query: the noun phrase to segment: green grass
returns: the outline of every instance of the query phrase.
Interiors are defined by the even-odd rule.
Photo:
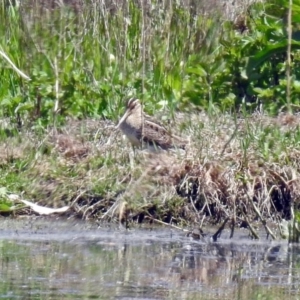
[[[8,192],[21,194],[26,198],[45,205],[60,206],[73,203],[75,211],[84,218],[116,218],[126,202],[126,213],[134,220],[141,215],[150,215],[167,222],[175,221],[179,224],[201,221],[203,215],[210,216],[211,212],[218,221],[228,215],[241,222],[247,213],[254,219],[257,217],[251,208],[251,198],[266,217],[286,217],[288,213],[279,208],[291,205],[288,199],[295,196],[296,186],[293,180],[299,171],[297,148],[300,138],[298,117],[283,114],[273,118],[257,111],[260,102],[263,111],[276,115],[280,109],[285,110],[289,102],[286,98],[286,25],[280,9],[271,1],[258,1],[240,11],[236,6],[233,15],[242,19],[242,23],[235,22],[221,9],[197,6],[189,9],[184,1],[165,6],[163,2],[155,3],[150,7],[138,7],[135,1],[120,2],[111,11],[100,2],[82,6],[79,12],[68,6],[49,10],[26,6],[0,6],[0,48],[2,52],[0,82],[0,138],[1,142],[0,161],[0,183]],[[192,142],[185,157],[163,153],[155,156],[139,152],[133,158],[130,148],[114,128],[114,124],[124,111],[124,99],[135,95],[141,98],[147,113],[158,115],[173,130],[189,137]],[[293,63],[292,68],[291,103],[298,106],[299,66],[298,44],[296,36],[292,41]],[[284,185],[291,180],[291,186]]]
[[[63,121],[67,115],[77,118],[90,117],[103,117],[115,120],[120,116],[123,99],[133,95],[141,97],[145,104],[146,110],[151,113],[167,106],[172,116],[177,109],[189,110],[191,103],[210,110],[216,105],[225,110],[234,109],[246,100],[250,106],[256,106],[256,100],[260,99],[270,111],[282,106],[284,102],[283,83],[274,86],[274,75],[284,80],[284,74],[279,69],[275,72],[274,67],[267,62],[271,54],[267,53],[257,61],[256,56],[270,44],[273,46],[286,36],[282,32],[285,28],[282,19],[268,15],[268,5],[264,6],[259,2],[245,8],[241,2],[229,12],[235,18],[244,16],[244,21],[249,31],[241,34],[216,0],[213,8],[200,4],[189,10],[184,1],[167,6],[162,3],[155,3],[150,7],[140,7],[133,1],[120,2],[111,10],[96,1],[89,5],[83,5],[79,12],[68,6],[50,10],[32,7],[26,1],[21,7],[1,6],[0,47],[20,71],[32,78],[29,82],[12,69],[12,65],[2,57],[0,102],[1,114],[19,125],[32,122],[40,126]],[[299,60],[295,57],[294,62],[296,71]],[[243,14],[248,7],[248,15]],[[277,103],[272,102],[276,96]],[[203,15],[203,9],[208,11]],[[264,74],[261,78],[259,71]]]
[[[156,17],[150,18],[145,16],[143,11],[137,7],[132,2],[124,3],[125,7],[117,7],[115,12],[111,14],[100,5],[95,2],[94,6],[83,6],[82,14],[76,14],[69,8],[59,9],[30,18],[30,14],[34,13],[33,9],[24,9],[20,11],[17,7],[2,8],[1,15],[5,21],[1,29],[3,38],[0,42],[3,50],[19,68],[30,77],[31,81],[27,82],[12,71],[7,64],[3,63],[7,67],[2,70],[2,98],[1,105],[5,114],[11,116],[18,111],[23,118],[25,113],[29,113],[31,118],[39,118],[43,122],[48,122],[61,115],[70,115],[75,117],[94,116],[102,116],[115,119],[119,116],[121,107],[120,103],[123,98],[131,93],[145,96],[144,100],[166,98],[171,103],[178,100],[171,90],[171,86],[176,80],[177,91],[181,89],[181,78],[178,72],[180,63],[189,50],[184,48],[183,39],[186,35],[187,25],[191,18],[183,8],[178,7],[178,15],[182,14],[180,23],[172,22],[173,14],[172,8],[166,11],[150,12]],[[179,25],[183,29],[178,32]]]
[[[34,131],[21,131],[19,135],[4,139],[0,152],[1,171],[0,186],[5,187],[7,194],[14,193],[39,204],[51,207],[59,207],[72,204],[74,213],[84,219],[93,218],[100,220],[116,220],[125,213],[130,221],[140,221],[147,217],[184,226],[200,222],[205,215],[207,221],[218,222],[228,215],[237,218],[238,225],[243,221],[245,211],[250,221],[258,218],[252,208],[252,200],[259,209],[263,217],[275,221],[281,217],[287,218],[290,207],[289,197],[294,197],[297,190],[297,178],[300,168],[298,163],[299,125],[298,118],[285,115],[275,118],[257,114],[250,117],[236,120],[235,117],[216,112],[215,117],[204,114],[175,114],[177,121],[170,124],[175,132],[188,136],[190,142],[186,154],[168,153],[152,154],[138,149],[134,155],[129,144],[114,127],[111,122],[94,120],[70,121],[59,129],[61,133],[57,133],[50,128],[42,134]],[[3,194],[1,199],[8,200]]]

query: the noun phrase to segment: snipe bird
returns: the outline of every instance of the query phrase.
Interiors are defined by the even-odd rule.
[[[159,123],[144,113],[140,100],[136,98],[130,98],[127,103],[125,113],[119,122],[116,128],[120,129],[130,141],[133,147],[145,147],[151,150],[161,150],[159,149],[167,150],[171,148],[178,148],[185,149],[186,143],[188,142],[172,134],[164,127]]]

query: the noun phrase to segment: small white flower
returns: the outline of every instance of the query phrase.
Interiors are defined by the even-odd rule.
[[[115,61],[115,56],[113,54],[109,54],[109,61],[111,62]]]

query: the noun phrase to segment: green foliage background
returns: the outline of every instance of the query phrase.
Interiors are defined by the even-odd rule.
[[[170,6],[165,6],[159,1],[153,1],[151,7],[140,7],[133,1],[125,1],[112,11],[99,2],[92,2],[85,5],[78,12],[71,7],[56,8],[52,10],[4,5],[0,6],[0,48],[18,68],[30,77],[30,82],[18,75],[3,57],[0,58],[0,117],[9,117],[14,122],[20,125],[28,122],[43,125],[62,120],[68,115],[76,118],[99,117],[117,119],[123,109],[123,99],[135,94],[143,100],[147,111],[152,111],[168,106],[172,112],[177,109],[186,110],[197,107],[207,109],[214,107],[228,111],[235,110],[243,105],[250,112],[262,103],[265,110],[274,113],[286,107],[286,71],[287,27],[286,20],[288,5],[288,0],[269,0],[262,3],[252,4],[245,13],[236,17],[234,22],[227,19],[221,13],[204,14],[179,4],[174,0]],[[296,108],[299,104],[300,80],[299,76],[300,20],[300,0],[294,0],[293,5],[292,74],[291,101]]]

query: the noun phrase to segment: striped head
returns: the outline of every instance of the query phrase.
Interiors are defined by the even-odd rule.
[[[131,98],[127,100],[126,106],[127,110],[133,112],[131,111],[135,111],[141,109],[141,103],[139,99],[137,98]]]
[[[137,116],[138,119],[141,116],[142,112],[142,106],[140,100],[136,98],[131,98],[127,101],[126,106],[126,110],[123,116],[120,120],[116,128],[119,128],[122,123],[126,121],[129,116]]]

